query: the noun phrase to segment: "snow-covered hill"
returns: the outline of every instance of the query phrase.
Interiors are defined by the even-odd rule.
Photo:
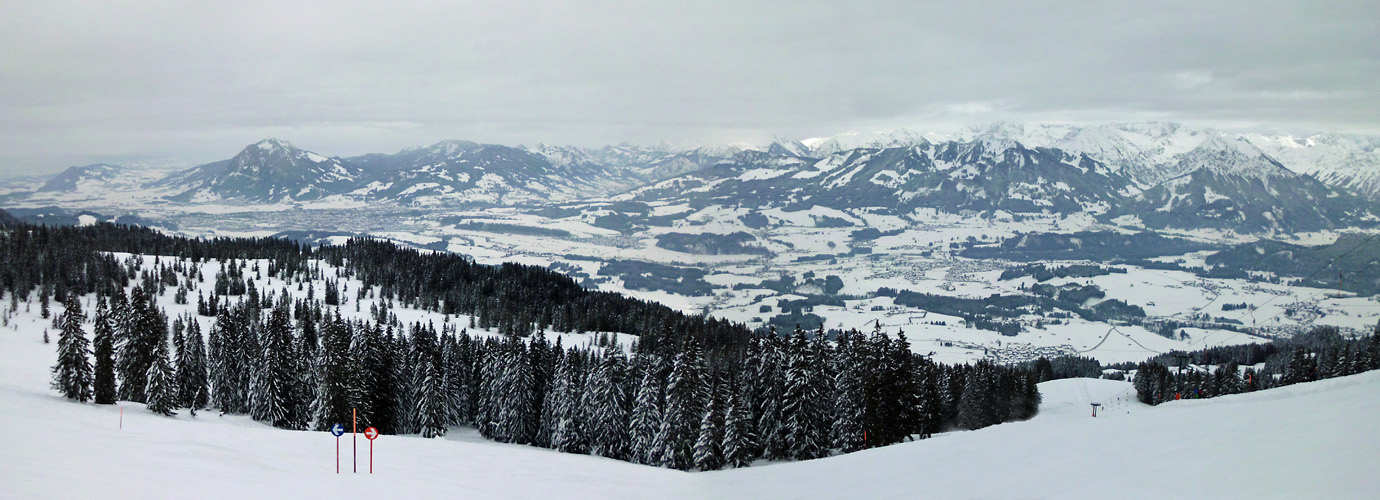
[[[463,141],[445,141],[426,147],[409,149],[392,155],[370,155],[346,160],[351,163],[364,166],[375,174],[360,188],[349,194],[367,199],[414,206],[468,204],[506,205],[516,203],[560,201],[617,191],[632,183],[626,179],[621,179],[577,150],[542,147],[525,149]]]
[[[349,191],[359,184],[363,176],[362,170],[337,158],[331,158],[298,148],[285,141],[274,139],[266,139],[247,147],[230,159],[203,165],[175,173],[150,184],[149,187],[173,190],[179,192],[170,199],[182,202],[203,202],[227,199],[266,203],[288,201],[313,200]]]
[[[241,416],[218,416],[213,412],[162,418],[133,403],[105,406],[68,402],[48,388],[49,366],[55,361],[54,345],[41,342],[43,320],[23,311],[0,331],[0,409],[7,435],[0,442],[0,498],[33,499],[254,498],[466,498],[485,499],[614,498],[743,499],[930,498],[1372,498],[1380,480],[1373,472],[1380,464],[1380,432],[1372,422],[1380,407],[1380,371],[1254,393],[1147,407],[1134,402],[1128,383],[1083,378],[1041,383],[1042,413],[1036,419],[817,460],[705,473],[688,473],[483,440],[472,433],[454,432],[440,439],[385,435],[373,443],[374,474],[369,475],[369,441],[359,437],[359,474],[352,474],[352,436],[341,438],[341,474],[336,474],[336,439],[326,433],[277,430]],[[1087,413],[1091,401],[1105,404],[1097,419]]]

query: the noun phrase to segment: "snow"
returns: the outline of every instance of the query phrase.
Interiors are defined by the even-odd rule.
[[[756,180],[766,180],[775,178],[792,172],[791,170],[781,169],[758,168],[746,171],[736,178],[743,181]]]
[[[1205,400],[1178,401],[1151,408],[1134,401],[1129,383],[1090,379],[1059,380],[1039,384],[1045,401],[1035,419],[806,462],[760,463],[750,468],[704,473],[688,473],[484,440],[469,430],[455,429],[442,439],[384,435],[374,442],[374,474],[351,474],[351,436],[340,439],[342,474],[335,474],[335,439],[326,433],[276,430],[242,416],[218,416],[213,412],[160,418],[134,402],[110,407],[61,400],[47,385],[55,344],[42,344],[40,330],[50,322],[22,310],[0,332],[0,409],[7,431],[0,445],[0,498],[32,499],[257,498],[686,499],[995,498],[1373,498],[1380,480],[1373,472],[1380,463],[1380,431],[1372,420],[1380,409],[1380,371],[1260,392]],[[359,439],[359,470],[368,471],[368,441]],[[1098,419],[1090,418],[1090,402],[1103,403]]]

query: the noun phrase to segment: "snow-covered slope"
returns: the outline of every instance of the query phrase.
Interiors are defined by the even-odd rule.
[[[149,413],[141,405],[101,406],[64,401],[48,388],[49,367],[54,361],[54,345],[40,342],[45,321],[22,308],[0,332],[0,411],[7,431],[0,441],[0,498],[30,499],[257,498],[452,498],[490,499],[611,498],[685,499],[988,498],[1371,498],[1379,487],[1380,434],[1373,417],[1380,412],[1380,371],[1248,394],[1146,407],[1132,401],[1128,383],[1082,379],[1041,383],[1042,413],[1035,419],[808,462],[769,464],[712,473],[687,473],[483,440],[472,433],[453,432],[443,439],[385,436],[374,442],[374,474],[351,474],[351,435],[340,439],[342,474],[335,474],[336,439],[325,433],[276,430],[241,416],[221,417],[212,412],[166,418]],[[368,440],[359,438],[359,470],[368,472]],[[1097,419],[1086,413],[1092,401],[1105,404]]]

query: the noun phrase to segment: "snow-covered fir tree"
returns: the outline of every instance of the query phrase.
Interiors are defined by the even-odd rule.
[[[115,365],[114,328],[111,321],[109,308],[105,299],[97,298],[97,309],[93,322],[93,349],[94,359],[93,392],[94,399],[97,404],[114,404],[117,396],[115,374]]]
[[[204,341],[198,319],[188,317],[187,322],[186,333],[183,337],[182,347],[178,352],[176,367],[179,405],[194,410],[206,408],[209,403],[208,363]]]
[[[586,385],[586,395],[588,416],[586,418],[591,454],[623,460],[627,453],[627,405],[624,390],[624,380],[625,360],[621,347],[612,343],[606,348],[594,367]]]
[[[355,410],[362,410],[365,422],[373,422],[373,409],[371,404],[358,404],[351,395],[354,384],[368,384],[369,380],[352,379],[352,377],[369,377],[366,373],[352,371],[349,361],[351,353],[368,356],[367,340],[362,338],[352,350],[348,330],[342,319],[337,315],[326,321],[321,331],[320,338],[322,345],[318,352],[320,374],[314,396],[313,411],[316,431],[326,431],[336,424],[351,426]]]
[[[84,402],[92,398],[93,373],[90,358],[90,345],[82,325],[85,320],[78,297],[69,293],[64,302],[64,311],[59,319],[60,327],[57,349],[57,362],[53,369],[53,387],[69,399]]]
[[[755,426],[751,416],[750,405],[745,396],[747,390],[746,383],[740,381],[732,392],[726,408],[723,440],[721,448],[725,465],[732,467],[746,467],[756,458],[755,431]]]
[[[289,306],[284,303],[270,311],[269,319],[264,328],[260,363],[255,372],[250,415],[256,420],[264,421],[276,427],[288,429],[306,429],[305,411],[299,407],[307,403],[295,395],[294,382],[296,377],[293,347],[293,337]]]
[[[662,406],[663,400],[660,372],[662,368],[658,356],[639,353],[643,368],[630,417],[629,433],[630,437],[629,450],[630,459],[638,463],[651,465],[657,461],[656,453],[662,448],[657,438],[662,424],[663,414]],[[652,361],[644,361],[650,357]]]
[[[698,435],[694,447],[694,463],[696,468],[703,471],[717,470],[724,467],[724,457],[722,447],[724,437],[723,430],[723,419],[720,413],[719,405],[716,401],[712,401],[707,405],[699,425]]]
[[[694,444],[698,436],[699,423],[703,404],[701,387],[703,372],[698,346],[693,343],[677,355],[668,379],[666,391],[666,408],[657,437],[660,447],[657,465],[684,470],[694,467],[693,451]]]
[[[177,390],[174,369],[169,358],[170,356],[167,340],[163,339],[155,343],[152,350],[152,359],[144,378],[147,384],[143,394],[147,395],[147,407],[150,412],[168,416],[176,415],[174,410],[177,406]]]

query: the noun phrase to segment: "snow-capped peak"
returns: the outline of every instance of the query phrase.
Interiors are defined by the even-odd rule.
[[[281,150],[291,151],[297,149],[292,144],[287,141],[274,138],[266,138],[252,145],[251,147],[255,147],[262,151],[271,152]]]
[[[1294,177],[1298,175],[1281,164],[1244,139],[1237,137],[1228,137],[1220,135],[1211,135],[1196,148],[1183,156],[1180,162],[1185,172],[1204,169],[1220,174],[1235,175],[1251,178],[1284,177]]]

